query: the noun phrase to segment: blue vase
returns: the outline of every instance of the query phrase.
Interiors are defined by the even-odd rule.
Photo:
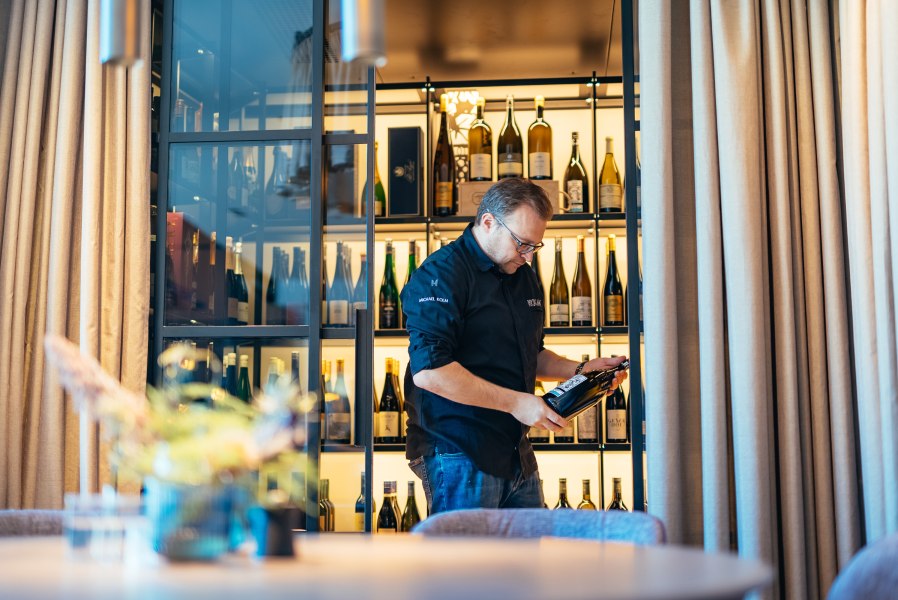
[[[150,536],[153,549],[170,560],[182,561],[197,560],[214,560],[229,550],[233,521],[235,487],[230,485],[193,485],[169,483],[150,478],[146,482],[146,506],[150,527]]]

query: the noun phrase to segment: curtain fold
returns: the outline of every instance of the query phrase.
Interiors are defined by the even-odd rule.
[[[854,327],[855,347],[870,347],[858,339],[854,301],[854,263],[847,264],[846,226],[838,180],[837,107],[831,26],[837,16],[826,1],[766,0],[757,4],[709,0],[670,3],[642,0],[639,11],[643,228],[644,235],[648,507],[664,521],[674,542],[701,543],[709,550],[737,549],[743,555],[762,559],[781,570],[771,597],[821,597],[861,543],[853,388],[849,327]],[[698,427],[684,426],[684,417],[699,405]],[[848,272],[852,275],[852,302],[849,306]],[[683,237],[694,235],[693,253]],[[883,425],[876,423],[877,437],[884,438]],[[696,390],[687,381],[701,381]]]
[[[48,331],[74,338],[131,389],[142,390],[145,376],[149,290],[149,31],[150,1],[141,1],[143,62],[125,72],[98,64],[99,1],[19,0],[11,4],[1,95],[4,108],[0,117],[0,248],[0,412],[6,416],[0,429],[0,507],[61,507],[63,492],[85,487],[95,490],[100,483],[115,480],[102,466],[95,427],[82,425],[43,359],[43,336]]]

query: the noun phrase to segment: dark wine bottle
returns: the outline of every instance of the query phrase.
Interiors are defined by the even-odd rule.
[[[415,485],[414,481],[408,481],[408,499],[404,510],[402,514],[401,527],[401,532],[410,532],[415,525],[421,521],[420,514],[418,510],[415,495]]]
[[[333,387],[333,398],[327,401],[325,409],[326,427],[326,442],[334,444],[351,444],[351,410],[344,375],[344,359],[336,359],[336,376]]]
[[[623,289],[616,261],[615,240],[615,234],[608,234],[608,252],[606,276],[603,291],[603,312],[604,316],[603,325],[608,326],[619,326],[624,325],[623,296]]]
[[[225,368],[227,379],[227,387],[225,388],[228,394],[234,397],[238,397],[238,373],[237,356],[236,352],[227,353],[227,363]]]
[[[570,325],[569,295],[566,278],[564,273],[562,257],[562,240],[559,236],[555,238],[555,264],[553,276],[549,292],[550,314],[550,326],[560,326],[565,327]]]
[[[364,310],[367,306],[368,272],[368,265],[367,256],[364,252],[360,254],[361,264],[360,273],[354,288],[352,300],[352,307],[353,321],[355,318],[355,314],[356,310]]]
[[[272,248],[272,257],[268,283],[266,290],[266,324],[271,325],[279,325],[284,324],[284,319],[277,300],[280,293],[279,287],[281,256],[280,258],[281,249],[276,246]]]
[[[544,107],[545,101],[543,96],[535,96],[536,120],[528,127],[528,173],[530,179],[539,180],[551,180],[553,175],[552,164],[552,128],[544,119]]]
[[[395,278],[395,272],[393,262],[393,250],[392,241],[388,239],[386,242],[386,261],[382,283],[380,288],[379,301],[379,329],[400,329],[399,310],[400,310],[398,289]]]
[[[619,386],[608,398],[605,405],[606,421],[606,439],[607,443],[626,443],[628,439],[627,422],[627,403],[622,389]]]
[[[559,478],[559,497],[558,501],[554,507],[555,510],[564,509],[573,509],[569,502],[567,498],[567,478]]]
[[[384,481],[384,499],[383,504],[378,514],[377,525],[377,533],[399,533],[400,519],[395,509],[396,481]]]
[[[477,98],[476,119],[471,125],[468,136],[469,160],[469,181],[492,181],[492,132],[490,127],[484,119],[483,114],[485,103],[484,97]]]
[[[354,530],[358,532],[365,532],[365,526],[366,504],[365,502],[366,482],[366,475],[363,470],[361,473],[361,478],[360,493],[355,502],[354,519]]]
[[[297,324],[301,325],[305,325],[309,324],[310,300],[310,289],[305,260],[306,255],[305,251],[300,250],[299,257],[300,264],[299,279],[299,285],[297,293],[297,297],[299,304],[298,313],[299,319]]]
[[[615,378],[616,373],[629,368],[629,361],[625,360],[615,367],[579,374],[558,385],[543,396],[543,400],[557,413],[566,419],[571,419],[598,402],[609,390]]]
[[[416,270],[417,266],[417,248],[415,239],[409,242],[409,248],[407,269],[405,281],[403,287],[405,287]],[[400,328],[405,328],[406,326],[404,313],[400,312]]]
[[[455,213],[453,209],[456,201],[455,179],[456,167],[452,145],[449,139],[447,119],[447,98],[444,93],[440,98],[440,106],[441,120],[440,129],[435,150],[433,166],[433,214],[442,217],[449,216]]]
[[[563,188],[569,199],[569,206],[568,211],[574,213],[585,213],[590,211],[588,176],[580,158],[578,138],[578,132],[572,132],[572,151],[571,158],[564,175]]]
[[[235,280],[234,269],[233,240],[232,236],[226,236],[226,278],[225,285],[227,301],[227,323],[231,325],[238,325],[238,309],[237,288]]]
[[[589,510],[596,511],[597,509],[596,505],[591,501],[590,484],[590,480],[584,479],[582,483],[582,498],[577,507],[578,510]]]
[[[302,286],[301,282],[300,265],[302,262],[302,249],[298,247],[294,247],[292,252],[293,256],[292,270],[286,284],[286,288],[287,302],[285,316],[285,321],[287,325],[299,325],[301,320],[300,313],[302,308],[301,291]]]
[[[377,420],[377,429],[379,436],[374,440],[378,443],[399,443],[401,438],[400,421],[400,408],[399,398],[395,386],[395,382],[392,372],[392,359],[387,358],[385,380],[383,389],[380,399],[379,409],[376,416]]]
[[[334,277],[328,297],[328,322],[329,326],[344,327],[349,325],[349,309],[352,293],[351,283],[347,277],[347,270],[343,242],[337,241],[337,259]]]
[[[216,232],[212,231],[210,237],[208,251],[209,255],[208,260],[208,272],[206,282],[206,307],[210,323],[216,323],[216,314],[215,310],[216,304],[216,293],[217,293],[219,277],[217,272],[216,255],[217,239]]]
[[[323,479],[320,481],[319,504],[319,532],[330,532],[334,530],[333,524],[335,523],[335,518],[329,498],[329,479]]]
[[[250,403],[252,399],[252,391],[248,373],[248,355],[240,355],[239,359],[240,365],[237,387],[237,397],[245,403]]]
[[[577,235],[577,261],[571,291],[572,326],[592,326],[593,322],[592,311],[592,290],[587,268],[584,249],[584,240],[582,235]]]
[[[510,177],[523,177],[524,172],[523,165],[523,139],[514,118],[514,97],[508,94],[506,102],[506,118],[498,138],[497,147],[497,173],[499,179]]]
[[[249,324],[249,318],[248,289],[242,264],[242,242],[237,242],[235,247],[234,258],[234,268],[233,278],[234,292],[236,296],[237,306],[237,325],[245,325]]]
[[[328,325],[327,297],[330,289],[329,284],[328,271],[326,257],[326,249],[322,257],[321,286],[321,311],[320,316],[322,325]]]
[[[627,511],[629,510],[622,500],[622,491],[621,478],[616,477],[612,479],[613,482],[612,499],[606,510],[616,510]]]

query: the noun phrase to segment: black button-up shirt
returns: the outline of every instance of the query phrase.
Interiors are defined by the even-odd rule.
[[[406,454],[409,459],[432,455],[437,448],[442,452],[464,452],[481,471],[510,480],[520,473],[525,477],[536,471],[536,460],[526,433],[530,429],[508,413],[459,403],[414,386],[411,375],[423,370],[436,369],[456,361],[473,374],[502,387],[532,393],[535,383],[538,353],[544,349],[543,331],[544,317],[543,297],[532,269],[525,265],[510,275],[503,273],[480,248],[469,225],[458,239],[429,256],[416,271],[401,293],[401,302],[409,333],[410,370],[406,372],[405,383],[408,426]]]

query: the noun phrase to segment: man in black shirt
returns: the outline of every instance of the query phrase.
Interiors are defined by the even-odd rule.
[[[558,432],[568,423],[532,393],[536,379],[565,380],[584,370],[602,369],[619,364],[625,357],[577,363],[544,348],[543,329],[545,314],[542,292],[531,268],[525,263],[540,247],[553,208],[544,191],[528,180],[512,178],[499,181],[485,194],[475,220],[457,240],[427,257],[401,292],[401,303],[410,337],[410,364],[405,379],[408,425],[406,454],[413,471],[422,479],[430,513],[463,508],[543,507],[543,498],[534,453],[526,435],[531,425]],[[620,373],[616,385],[627,375]]]

